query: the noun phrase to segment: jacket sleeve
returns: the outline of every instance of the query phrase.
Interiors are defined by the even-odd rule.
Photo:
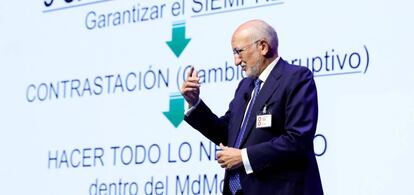
[[[229,118],[227,112],[226,115],[220,118],[215,115],[202,100],[195,109],[191,113],[189,116],[185,116],[184,119],[185,121],[200,132],[206,137],[213,142],[218,145],[221,143],[226,144],[227,140],[227,126]]]
[[[218,145],[221,143],[228,146],[228,137],[229,123],[231,119],[233,114],[231,110],[235,106],[234,99],[229,103],[229,108],[226,112],[224,116],[220,117],[214,114],[204,102],[200,100],[200,104],[187,116],[184,116],[184,120],[194,128],[200,132],[206,137],[213,142]],[[236,90],[235,94],[235,98],[239,91],[241,84],[247,80],[243,79],[239,84]]]

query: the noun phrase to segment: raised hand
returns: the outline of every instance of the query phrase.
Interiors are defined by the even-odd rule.
[[[197,73],[194,68],[195,67],[191,67],[191,69],[188,74],[186,79],[181,88],[181,93],[189,105],[192,106],[197,103],[197,102],[199,99],[200,89],[199,78]]]

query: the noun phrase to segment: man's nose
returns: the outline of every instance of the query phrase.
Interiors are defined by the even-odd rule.
[[[236,66],[241,65],[242,60],[241,59],[239,55],[237,54],[235,54],[234,57],[234,61]]]

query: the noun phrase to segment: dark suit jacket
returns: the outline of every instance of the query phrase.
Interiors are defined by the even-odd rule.
[[[247,175],[243,166],[238,169],[243,190],[245,194],[250,194],[311,195],[319,195],[323,194],[318,168],[313,148],[313,139],[315,134],[318,114],[317,93],[312,73],[306,68],[289,64],[280,58],[278,62],[263,85],[255,101],[247,126],[240,148],[247,148],[247,152],[253,172]],[[237,87],[234,98],[229,105],[229,108],[225,115],[219,118],[202,101],[185,119],[188,123],[216,144],[222,143],[228,146],[234,146],[251,93],[254,87],[254,80],[250,78],[243,78]],[[265,105],[272,115],[272,126],[268,128],[256,128],[256,116],[262,110]],[[230,194],[228,186],[228,172],[226,170],[224,194]]]

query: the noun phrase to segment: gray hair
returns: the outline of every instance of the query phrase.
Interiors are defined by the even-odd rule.
[[[251,22],[255,24],[248,28],[252,41],[255,41],[263,39],[268,43],[271,49],[277,52],[278,44],[278,37],[276,32],[272,26],[271,26],[267,23],[261,20],[253,20],[249,22]]]

